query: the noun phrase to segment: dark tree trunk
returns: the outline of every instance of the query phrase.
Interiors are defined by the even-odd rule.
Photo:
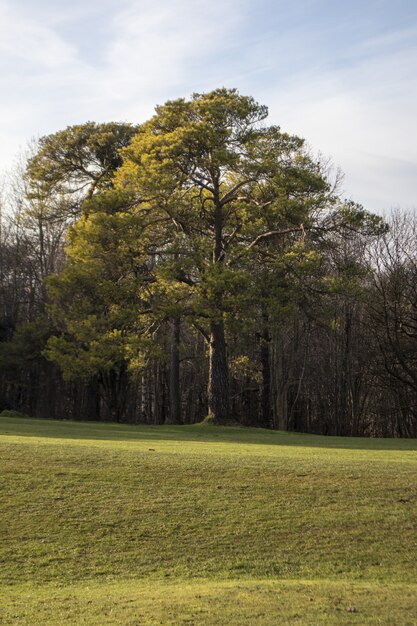
[[[127,395],[129,384],[128,373],[124,364],[120,367],[120,371],[112,370],[109,371],[100,375],[100,389],[102,393],[103,400],[107,408],[109,421],[118,422],[123,422],[125,414]]]
[[[169,390],[170,398],[170,409],[168,418],[166,421],[172,424],[178,424],[182,423],[181,416],[180,374],[180,362],[179,353],[181,324],[179,319],[174,319],[172,322],[172,330],[170,352]]]
[[[212,304],[216,320],[211,322],[210,326],[209,347],[209,371],[208,394],[208,408],[209,414],[215,424],[224,424],[230,421],[229,388],[229,378],[224,325],[224,321],[221,313],[223,294],[221,287],[215,294]],[[213,265],[223,266],[225,262],[225,254],[223,238],[223,212],[219,197],[219,178],[218,173],[213,177],[214,197],[214,234]]]
[[[152,401],[152,406],[153,422],[155,425],[159,425],[165,422],[164,407],[164,399],[163,384],[161,364],[157,361],[155,361],[153,369],[153,378]]]
[[[267,319],[264,319],[264,328],[261,337],[260,354],[262,378],[261,395],[261,425],[267,428],[271,428],[273,424],[271,405],[271,378],[270,355],[270,337],[267,325]]]
[[[229,404],[229,379],[225,337],[223,320],[211,323],[210,332],[209,371],[208,396],[208,406],[209,412],[215,424],[224,424],[230,421]]]

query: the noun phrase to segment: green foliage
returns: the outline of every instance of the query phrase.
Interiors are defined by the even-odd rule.
[[[131,124],[111,123],[98,124],[93,121],[80,125],[69,126],[64,130],[40,139],[38,152],[29,162],[27,170],[27,178],[32,188],[31,195],[36,197],[53,193],[63,194],[84,193],[90,197],[95,190],[109,187],[114,171],[120,166],[121,160],[119,150],[127,145],[135,132],[135,128]]]
[[[15,331],[9,341],[0,342],[0,368],[6,371],[27,367],[29,367],[39,359],[51,332],[50,326],[46,319],[40,319],[35,322],[29,322],[20,324]]]
[[[388,228],[388,225],[382,217],[368,212],[360,205],[351,201],[343,204],[336,215],[340,221],[340,226],[365,233],[371,236],[380,236],[387,232]]]
[[[302,139],[265,124],[268,108],[234,90],[220,89],[159,105],[154,116],[136,129],[127,125],[89,123],[71,128],[43,139],[39,153],[28,166],[29,178],[61,193],[82,193],[82,215],[68,233],[67,264],[61,276],[49,279],[50,312],[59,332],[49,342],[45,355],[60,364],[67,378],[141,367],[150,355],[160,355],[155,332],[174,318],[200,330],[207,340],[211,324],[224,325],[229,333],[255,333],[267,323],[279,325],[302,305],[307,309],[310,292],[332,293],[354,292],[361,267],[347,262],[330,273],[324,260],[333,246],[328,234],[342,233],[347,239],[352,232],[376,233],[383,227],[381,222],[353,203],[341,203],[334,194],[322,164],[311,157]],[[256,363],[245,371],[255,371]],[[235,357],[244,357],[240,349]]]
[[[144,205],[155,220],[167,220],[173,230],[168,243],[161,253],[156,278],[169,283],[170,300],[183,303],[183,313],[194,315],[200,325],[205,326],[208,320],[220,320],[226,314],[237,319],[242,309],[247,312],[263,298],[271,307],[278,294],[274,289],[276,266],[285,264],[284,272],[288,277],[295,263],[299,272],[307,272],[314,253],[308,250],[300,256],[297,251],[303,234],[312,221],[311,212],[325,208],[330,200],[329,186],[319,164],[308,155],[302,139],[283,133],[275,126],[265,126],[267,108],[233,90],[219,89],[206,94],[194,94],[190,100],[179,99],[158,107],[153,118],[141,126],[129,146],[122,151],[123,164],[116,174],[116,186],[136,197],[139,206]],[[266,300],[261,290],[271,292]],[[184,284],[190,288],[184,297]],[[288,291],[285,301],[291,300]]]
[[[0,418],[21,418],[28,419],[31,417],[27,415],[15,410],[3,410],[0,414]]]

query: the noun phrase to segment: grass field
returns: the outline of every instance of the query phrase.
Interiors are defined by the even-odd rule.
[[[150,427],[50,421],[0,417],[0,624],[55,625],[61,624],[188,625],[300,624],[304,625],[377,624],[392,626],[417,626],[417,441],[333,438],[245,429],[204,426],[174,427]]]

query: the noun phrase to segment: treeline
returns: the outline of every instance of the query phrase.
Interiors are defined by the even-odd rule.
[[[42,417],[146,423],[193,423],[203,420],[326,434],[417,437],[417,223],[415,213],[395,212],[385,221],[338,197],[337,180],[332,179],[326,163],[312,157],[301,139],[266,124],[267,108],[233,90],[222,89],[157,106],[155,115],[143,125],[85,123],[43,138],[6,188],[0,225],[0,407]]]

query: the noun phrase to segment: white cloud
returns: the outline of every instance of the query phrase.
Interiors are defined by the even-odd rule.
[[[238,8],[246,4],[240,0],[214,0],[210,3],[200,0],[161,0],[156,4],[147,0],[126,0],[113,6],[113,12],[107,16],[105,25],[101,24],[100,57],[93,63],[86,63],[80,53],[85,41],[71,40],[70,45],[60,33],[65,32],[64,13],[58,20],[56,12],[51,11],[49,19],[47,7],[43,6],[38,18],[33,11],[22,12],[12,8],[11,0],[0,0],[1,31],[0,66],[4,67],[3,98],[0,104],[0,131],[2,147],[0,167],[7,167],[11,154],[31,136],[53,132],[71,124],[92,119],[100,121],[111,119],[138,122],[152,114],[155,104],[205,88],[204,78],[210,70],[209,58],[225,50],[240,19]],[[89,5],[91,31],[87,34],[93,42],[99,35],[94,29],[99,22],[100,4],[93,2]],[[19,115],[11,131],[10,117],[14,117],[17,110]],[[91,12],[95,5],[97,20]],[[83,34],[87,30],[83,23]]]
[[[76,51],[73,46],[63,41],[52,31],[43,25],[30,19],[6,2],[1,2],[0,7],[0,54],[9,56],[25,61],[30,65],[42,68],[58,68],[73,62],[76,55]]]
[[[216,0],[209,3],[202,0],[178,0],[174,3],[169,0],[160,0],[155,11],[155,4],[147,0],[140,2],[130,2],[126,9],[116,15],[113,26],[114,38],[107,50],[104,82],[111,86],[112,92],[125,103],[126,112],[133,113],[141,108],[141,102],[152,102],[152,106],[169,97],[177,97],[196,90],[209,72],[210,62],[206,62],[219,50],[225,53],[227,46],[227,36],[232,39],[232,34],[239,21],[238,0],[231,0],[227,3]]]
[[[187,96],[194,91],[205,91],[218,86],[235,86],[269,106],[272,120],[284,129],[306,137],[313,149],[328,155],[346,172],[345,193],[375,211],[399,204],[406,206],[417,203],[417,145],[414,128],[417,105],[417,32],[411,22],[405,30],[387,29],[385,33],[349,38],[343,30],[343,23],[302,21],[303,11],[285,27],[285,10],[290,1],[279,2],[279,10],[266,0],[260,0],[264,21],[257,24],[259,3],[249,0],[157,0],[121,0],[117,3],[107,0],[73,0],[71,7],[60,8],[57,1],[0,0],[0,70],[2,74],[2,98],[0,102],[0,167],[8,167],[11,155],[32,136],[54,132],[68,125],[92,119],[102,121],[113,119],[140,122],[152,114],[154,105],[171,98]],[[331,38],[346,39],[334,50]]]
[[[269,102],[273,118],[285,129],[305,137],[313,148],[330,156],[345,171],[345,190],[347,195],[364,204],[372,210],[382,211],[397,205],[408,206],[417,205],[417,148],[415,124],[415,113],[417,106],[417,81],[414,74],[417,63],[417,46],[410,44],[409,32],[389,35],[399,48],[387,53],[382,41],[378,39],[378,55],[370,41],[367,45],[368,56],[361,55],[356,65],[313,75],[298,74],[292,82],[288,83],[284,92],[271,89],[265,91],[265,97]]]

